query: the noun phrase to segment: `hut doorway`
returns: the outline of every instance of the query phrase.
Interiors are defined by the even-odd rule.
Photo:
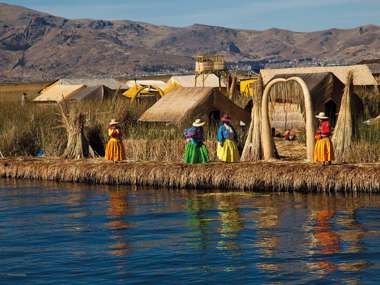
[[[292,77],[288,79],[281,78],[275,79],[269,82],[265,88],[263,93],[262,106],[262,133],[261,131],[262,140],[261,138],[262,143],[264,160],[270,160],[275,158],[274,151],[274,141],[272,136],[270,119],[269,118],[269,95],[272,87],[276,84],[281,82],[294,81],[301,87],[302,91],[303,102],[301,103],[304,110],[305,118],[306,138],[307,158],[308,162],[313,160],[314,144],[314,123],[312,102],[310,92],[305,82],[302,78],[298,77]]]
[[[337,118],[337,104],[332,100],[328,100],[324,105],[325,113],[330,119],[331,126],[334,128],[336,124]]]
[[[221,111],[217,110],[213,110],[215,111],[210,112],[208,116],[209,122],[209,129],[208,127],[209,136],[213,137],[216,134],[220,123]]]

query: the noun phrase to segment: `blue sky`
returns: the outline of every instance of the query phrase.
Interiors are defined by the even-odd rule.
[[[6,3],[20,5],[54,14],[68,18],[121,19],[134,20],[156,24],[174,26],[187,26],[195,23],[238,28],[261,30],[274,27],[299,31],[312,31],[333,28],[350,28],[370,24],[380,25],[380,0],[234,0],[108,0],[2,0]]]

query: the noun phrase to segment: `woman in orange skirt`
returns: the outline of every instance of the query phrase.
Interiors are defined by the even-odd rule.
[[[106,147],[105,158],[106,160],[117,161],[125,160],[125,152],[124,147],[122,141],[122,136],[119,124],[115,119],[112,119],[110,123],[109,122],[108,134],[109,140]]]
[[[316,141],[314,153],[314,162],[320,162],[324,165],[330,164],[334,159],[334,154],[333,145],[330,139],[331,133],[331,129],[329,119],[324,112],[322,112],[316,116],[320,122],[320,126],[317,132],[315,137],[317,141]]]

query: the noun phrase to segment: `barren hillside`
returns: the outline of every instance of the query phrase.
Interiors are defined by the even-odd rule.
[[[316,63],[320,62],[339,63],[355,63],[364,59],[380,57],[380,26],[366,26],[348,30],[332,29],[318,32],[304,33],[275,29],[261,31],[249,30],[240,30],[202,25],[197,25],[181,28],[168,27],[130,21],[72,20],[54,16],[25,8],[6,4],[0,4],[0,81],[19,80],[27,81],[34,80],[45,80],[61,77],[121,77],[132,76],[136,74],[160,72],[179,72],[191,69],[193,64],[192,56],[198,53],[217,52],[225,54],[228,61],[232,63],[257,61],[266,64],[279,64],[285,61]]]

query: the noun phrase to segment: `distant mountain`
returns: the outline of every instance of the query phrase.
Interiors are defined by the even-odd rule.
[[[189,27],[179,28],[153,25],[125,20],[110,21],[100,20],[71,20],[16,6],[0,3],[0,81],[15,80],[48,80],[60,77],[131,77],[137,74],[160,72],[179,72],[192,69],[194,54],[216,52],[224,54],[230,63],[239,63],[270,65],[333,63],[342,64],[355,63],[366,59],[380,58],[380,27],[372,25],[345,30],[332,29],[323,31],[305,33],[276,29],[271,29],[262,31],[233,29],[195,24]]]

